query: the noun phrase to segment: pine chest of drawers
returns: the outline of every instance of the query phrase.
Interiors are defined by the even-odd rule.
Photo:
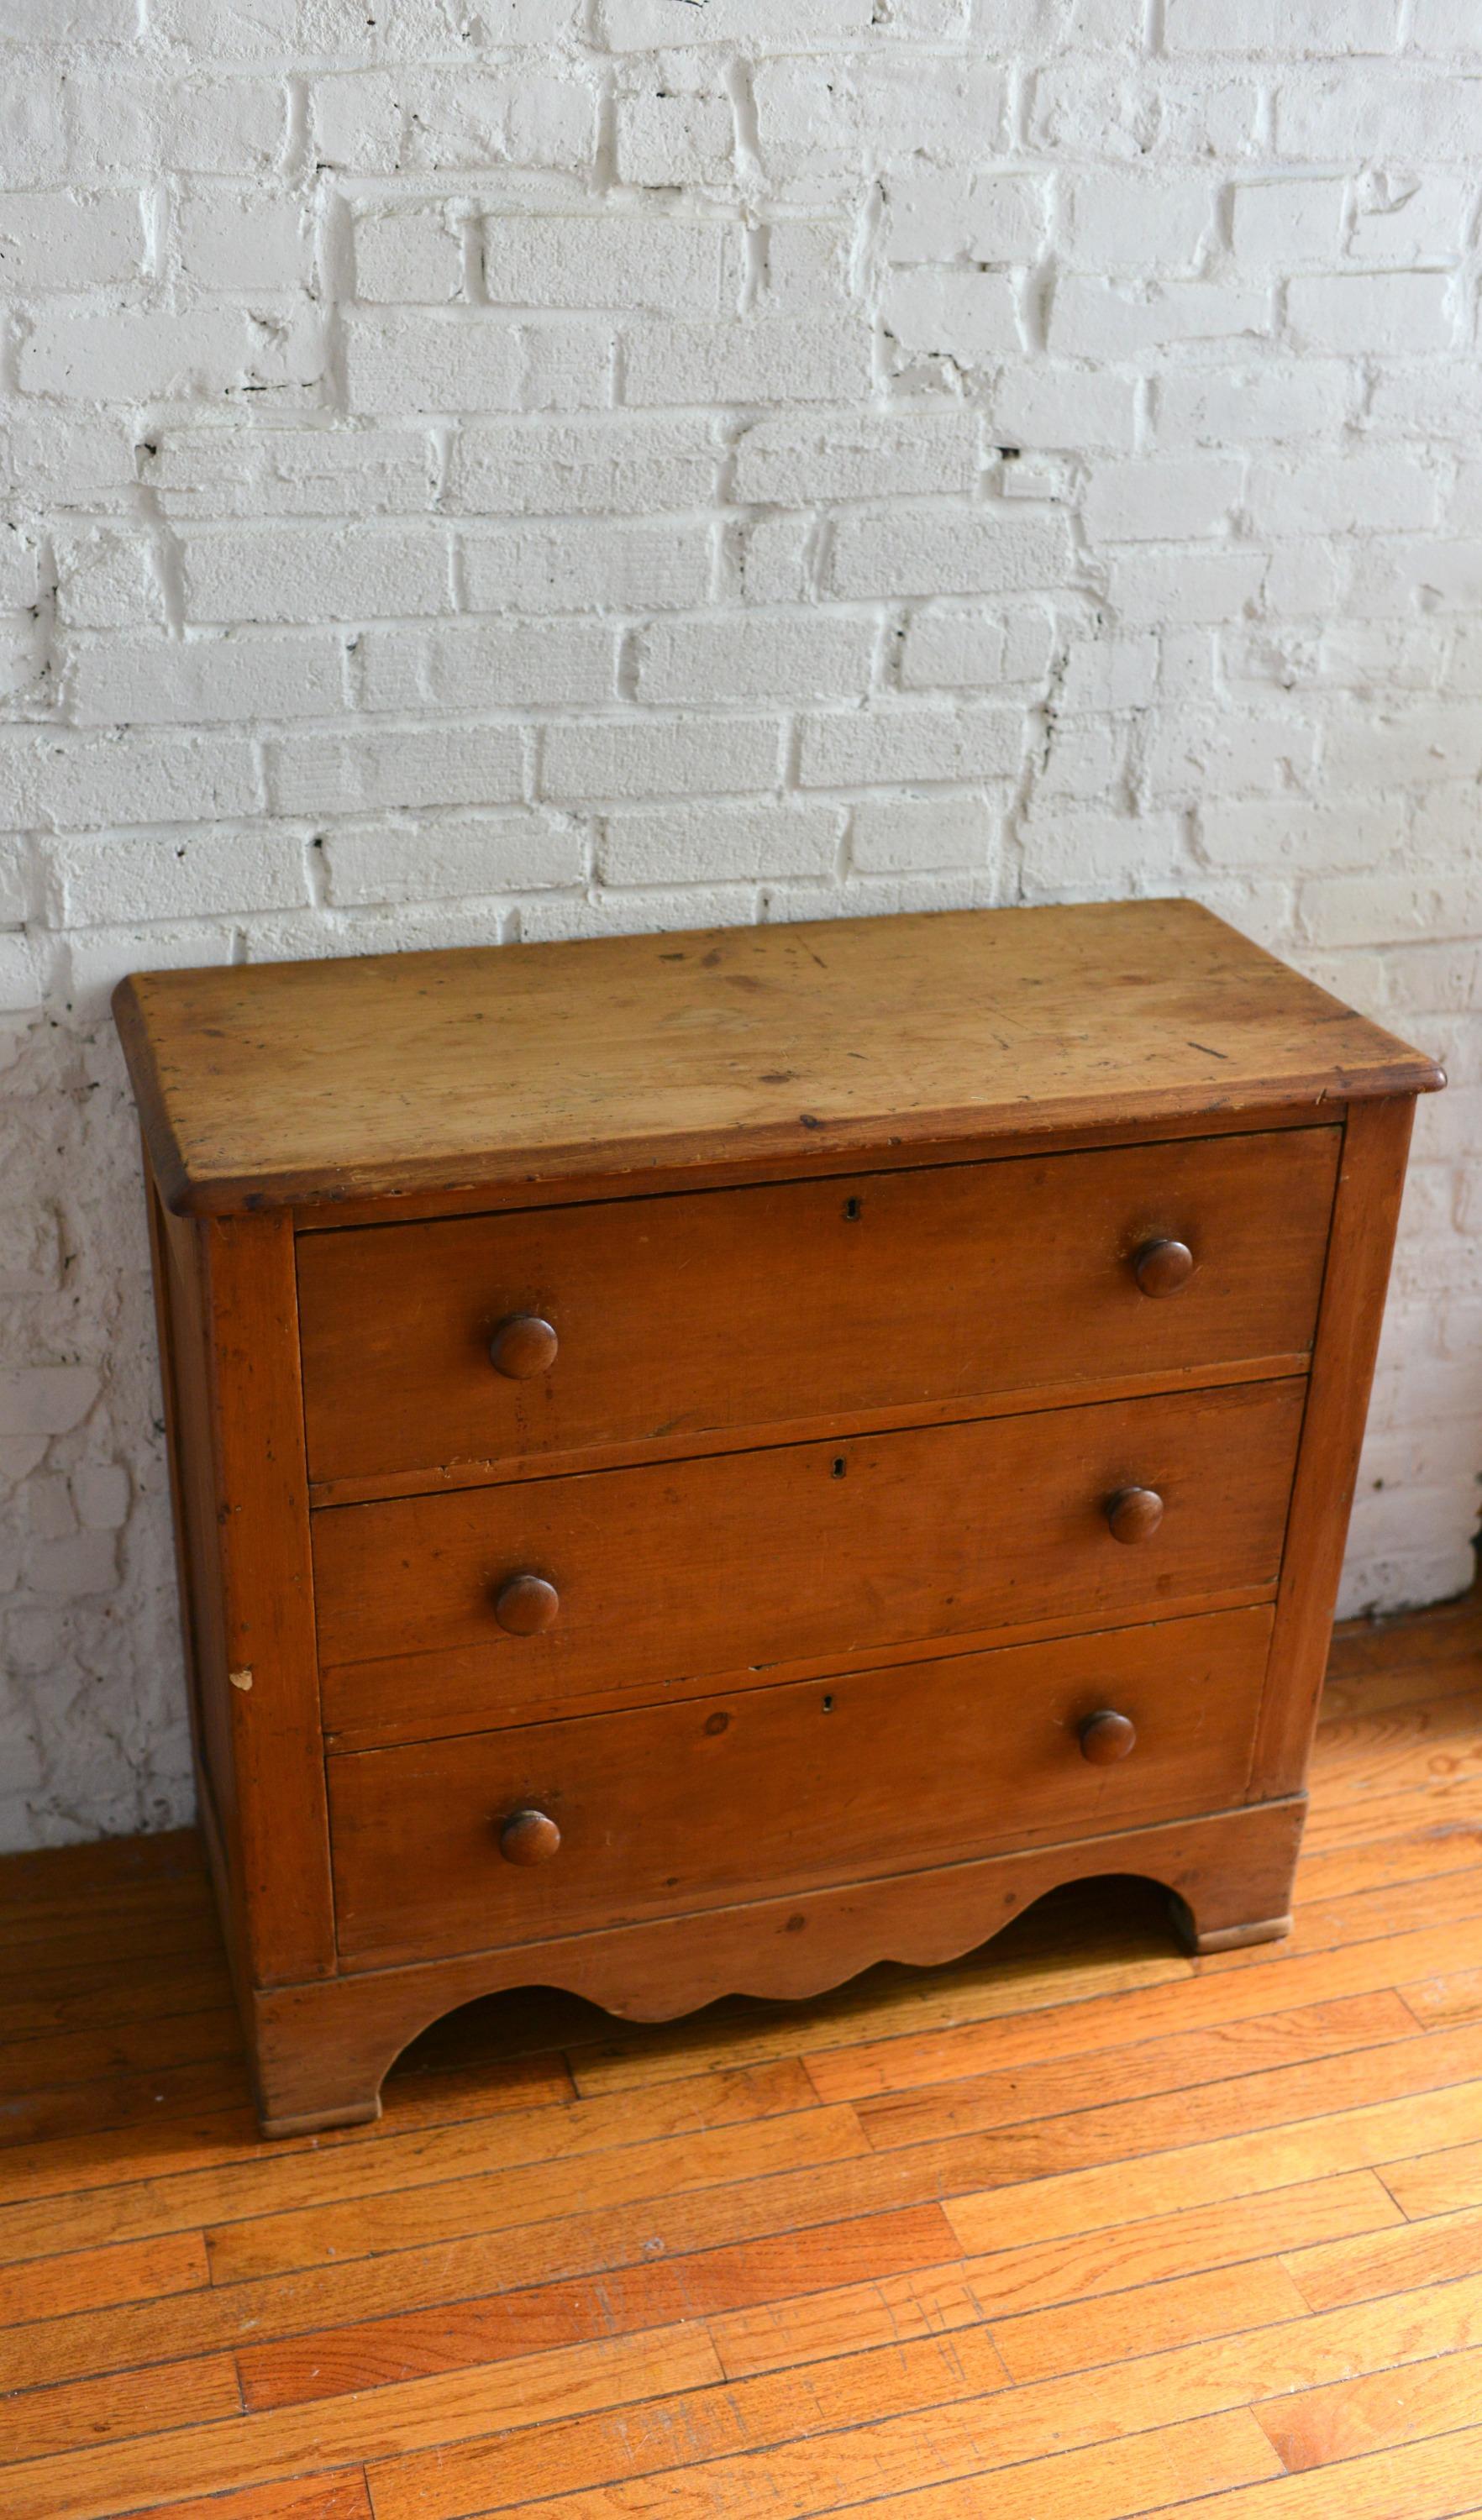
[[[135,976],[116,1001],[143,1125],[202,1820],[269,2133],[373,2117],[387,2063],[437,2013],[518,1982],[568,1987],[628,2017],[662,2018],[733,1991],[800,1997],[886,1956],[922,1963],[966,1951],[1058,1881],[1129,1871],[1167,1885],[1183,1935],[1201,1951],[1280,1933],[1415,1097],[1442,1081],[1434,1066],[1184,901],[894,919]]]

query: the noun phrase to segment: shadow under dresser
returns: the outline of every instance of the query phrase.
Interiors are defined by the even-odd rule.
[[[1133,1872],[1166,1884],[1185,1939],[1206,1952],[1285,1930],[1303,1792],[1415,1099],[1440,1071],[1188,901],[907,917],[135,975],[114,1000],[143,1123],[200,1802],[267,2134],[373,2118],[387,2064],[435,2015],[496,1988],[555,1984],[633,2018],[664,2018],[731,1992],[801,1997],[887,1957],[921,1964],[961,1954],[1065,1879]]]

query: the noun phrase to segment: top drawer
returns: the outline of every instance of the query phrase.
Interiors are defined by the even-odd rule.
[[[1002,1395],[1053,1385],[1167,1374],[1264,1358],[1300,1361],[1312,1344],[1341,1132],[1330,1126],[1024,1159],[926,1168],[304,1235],[297,1245],[309,1474],[316,1483],[498,1464],[505,1470],[573,1452]],[[1188,1244],[1196,1266],[1176,1293],[1153,1296],[1139,1283],[1138,1254],[1158,1238]],[[490,1338],[514,1316],[535,1316],[556,1333],[553,1361],[505,1352],[516,1375],[491,1362]]]

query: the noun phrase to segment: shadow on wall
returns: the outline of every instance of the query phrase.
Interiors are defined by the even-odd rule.
[[[175,1596],[146,1227],[133,1116],[115,1033],[108,1020],[82,1032],[48,1018],[0,1035],[0,1088],[13,1114],[0,1231],[0,1309],[7,1350],[0,1379],[0,1850],[171,1825],[192,1817],[194,1802]]]

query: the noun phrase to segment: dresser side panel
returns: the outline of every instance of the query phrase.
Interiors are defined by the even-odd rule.
[[[202,1228],[169,1212],[146,1159],[146,1180],[161,1385],[175,1541],[183,1653],[202,1825],[235,1965],[243,1958],[237,1913],[240,1872],[235,1783],[223,1674],[226,1670],[209,1356],[201,1257]]]
[[[1319,1321],[1285,1542],[1267,1685],[1249,1788],[1251,1800],[1294,1793],[1304,1778],[1322,1691],[1402,1194],[1415,1107],[1414,1096],[1352,1104],[1348,1109]]]
[[[235,1217],[209,1225],[204,1238],[225,1666],[219,1677],[236,1782],[242,1904],[254,1982],[263,1985],[321,1976],[334,1966],[333,1914],[319,1700],[292,1226],[286,1217]]]

